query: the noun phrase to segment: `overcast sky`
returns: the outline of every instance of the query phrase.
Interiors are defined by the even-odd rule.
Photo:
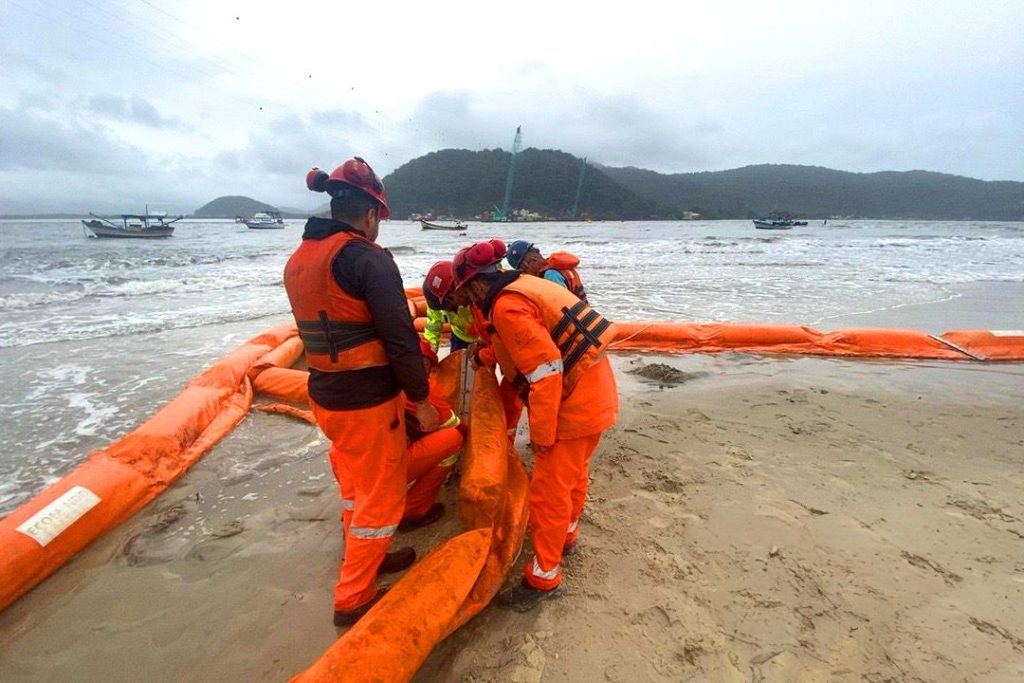
[[[797,163],[857,171],[926,169],[992,180],[1024,180],[1024,1],[890,2],[552,2],[219,2],[175,0],[0,0],[0,213],[39,211],[128,211],[148,205],[188,212],[219,195],[243,194],[275,204],[305,208],[323,203],[304,189],[303,174],[313,164],[329,169],[355,153],[364,156],[383,175],[423,153],[444,148],[510,148],[515,127],[522,124],[525,146],[560,149],[608,165],[631,165],[667,172],[718,170],[759,163]]]

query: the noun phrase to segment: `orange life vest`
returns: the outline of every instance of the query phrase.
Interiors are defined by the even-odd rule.
[[[526,297],[539,309],[543,323],[559,351],[561,358],[563,397],[569,394],[580,378],[604,353],[616,336],[617,332],[615,325],[567,290],[552,282],[534,277],[522,276],[507,285],[496,295],[495,299],[513,292]],[[512,378],[513,384],[521,394],[528,393],[529,379],[518,372],[505,346],[497,335],[492,337],[495,354],[505,376]]]
[[[553,252],[546,260],[548,266],[540,271],[539,276],[542,277],[545,270],[553,269],[559,272],[566,280],[568,284],[568,290],[574,294],[583,301],[587,301],[587,296],[580,276],[576,269],[579,264],[579,258],[573,254],[563,251]]]
[[[304,347],[305,356],[309,367],[322,371],[339,372],[388,365],[389,361],[383,341],[377,336],[366,302],[349,295],[336,283],[332,270],[333,263],[339,252],[352,241],[360,241],[377,249],[381,247],[359,234],[349,231],[342,231],[320,240],[305,239],[287,262],[284,272],[284,284]]]

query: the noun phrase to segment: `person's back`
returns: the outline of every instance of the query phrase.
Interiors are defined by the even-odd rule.
[[[416,558],[412,547],[388,553],[389,542],[402,518],[406,500],[406,442],[403,423],[403,394],[415,403],[417,419],[427,432],[437,427],[437,411],[428,403],[428,384],[419,351],[419,341],[407,309],[401,275],[390,254],[375,243],[382,219],[388,218],[387,196],[382,183],[366,162],[356,156],[329,174],[314,168],[307,176],[308,189],[331,194],[331,219],[312,217],[307,221],[302,242],[285,266],[284,283],[310,368],[309,391],[311,409],[319,427],[331,441],[330,461],[341,491],[346,553],[334,591],[335,625],[353,625],[384,593],[375,585],[378,573],[406,569]]]

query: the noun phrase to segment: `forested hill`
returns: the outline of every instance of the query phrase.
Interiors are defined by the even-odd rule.
[[[788,212],[800,217],[848,216],[858,218],[944,220],[1024,220],[1024,183],[1009,181],[986,181],[925,171],[854,173],[818,167],[790,165],[756,165],[725,171],[665,175],[644,169],[601,167],[606,174],[626,187],[668,209],[695,211],[708,218],[748,218],[775,212]]]
[[[405,218],[412,214],[429,213],[459,217],[471,217],[492,211],[503,202],[506,181],[511,155],[501,149],[477,151],[449,149],[431,153],[408,162],[384,178],[392,214],[397,218]],[[512,210],[525,209],[551,217],[565,217],[572,207],[578,186],[580,167],[580,159],[563,152],[530,148],[523,151],[517,161],[511,203]],[[655,201],[638,195],[610,178],[598,168],[591,166],[586,171],[579,207],[580,214],[596,219],[646,218],[661,215]]]
[[[195,211],[193,215],[197,218],[233,218],[237,216],[251,216],[257,212],[276,211],[275,207],[244,196],[222,196],[209,202]]]

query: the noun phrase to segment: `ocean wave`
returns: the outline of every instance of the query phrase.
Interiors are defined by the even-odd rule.
[[[184,329],[255,320],[288,314],[289,308],[286,302],[280,305],[253,306],[246,308],[221,309],[216,311],[177,310],[146,314],[138,314],[132,317],[115,317],[105,316],[64,325],[49,325],[42,321],[38,324],[0,324],[0,348],[29,346],[64,341],[75,341],[152,333],[175,329]]]
[[[418,249],[414,247],[406,245],[400,245],[396,246],[388,247],[388,251],[389,251],[393,254],[414,254],[418,253]]]
[[[135,298],[168,294],[186,294],[200,292],[216,292],[242,288],[258,288],[279,287],[283,285],[283,275],[272,271],[253,271],[233,276],[199,276],[180,278],[162,278],[150,280],[142,280],[108,276],[95,282],[80,284],[78,289],[62,291],[44,291],[16,292],[0,297],[0,312],[77,303],[85,299]]]

